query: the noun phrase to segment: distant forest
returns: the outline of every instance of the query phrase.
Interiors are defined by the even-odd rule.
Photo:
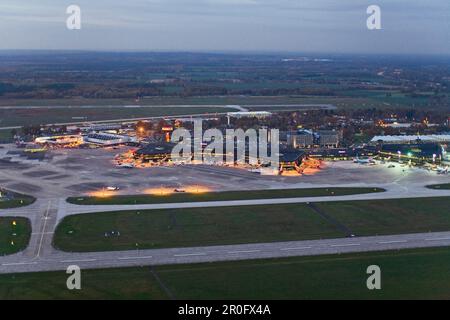
[[[148,97],[247,96],[262,96],[341,97],[378,99],[389,104],[390,102],[410,104],[449,106],[450,89],[450,58],[446,57],[320,55],[261,55],[188,53],[140,53],[38,52],[0,52],[0,99],[66,99],[75,98],[98,99],[138,99]]]

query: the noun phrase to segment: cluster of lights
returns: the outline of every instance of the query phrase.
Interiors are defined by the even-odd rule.
[[[91,192],[90,194],[89,192],[89,196],[99,198],[107,198],[112,197],[115,193],[113,191],[105,190],[107,189],[102,189],[100,190]]]
[[[158,187],[154,188],[150,188],[145,190],[144,193],[149,195],[158,196],[165,196],[177,193],[177,189],[165,187]],[[197,186],[193,185],[195,186],[188,186],[182,189],[184,193],[194,194],[198,194],[211,192],[211,191],[208,187],[202,186]]]
[[[165,187],[159,187],[147,189],[142,193],[155,196],[165,196],[177,193],[181,193],[198,194],[212,192],[208,187],[197,185],[189,186],[182,189],[177,189]],[[89,193],[89,196],[97,198],[108,198],[113,196],[116,194],[114,191],[105,189],[94,191]]]

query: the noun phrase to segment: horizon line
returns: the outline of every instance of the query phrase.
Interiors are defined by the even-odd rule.
[[[450,57],[450,53],[427,53],[419,52],[415,53],[391,52],[343,52],[321,51],[314,52],[302,51],[265,50],[213,50],[191,49],[183,49],[178,50],[170,49],[129,50],[123,49],[42,49],[35,49],[37,48],[23,49],[10,48],[6,49],[0,49],[0,52],[31,52],[54,53],[60,52],[83,53],[163,53],[196,54],[237,54],[274,55],[332,55],[337,56],[341,55],[380,56],[429,56]]]

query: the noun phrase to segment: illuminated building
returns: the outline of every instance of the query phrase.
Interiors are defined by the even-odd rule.
[[[422,143],[418,144],[388,144],[382,145],[380,150],[379,155],[386,158],[391,158],[391,160],[407,161],[411,161],[412,163],[435,162],[441,162],[445,152],[444,148],[438,143]]]
[[[87,135],[86,135],[84,139],[85,142],[104,146],[107,146],[123,144],[136,141],[132,137],[120,135],[111,134],[107,133],[91,133]]]
[[[67,135],[63,136],[59,136],[39,137],[35,139],[35,144],[48,145],[79,145],[83,143],[84,141],[83,136],[79,135]]]

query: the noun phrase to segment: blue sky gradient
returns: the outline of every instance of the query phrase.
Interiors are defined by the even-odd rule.
[[[0,49],[59,49],[82,50],[127,50],[216,51],[281,51],[304,52],[430,54],[450,54],[450,0],[381,0],[377,1],[359,0],[127,0],[19,0],[2,0],[0,4]],[[82,30],[70,31],[66,29],[66,7],[72,4],[78,4],[82,10]],[[366,28],[366,8],[373,3],[382,8],[382,30],[370,31]]]

